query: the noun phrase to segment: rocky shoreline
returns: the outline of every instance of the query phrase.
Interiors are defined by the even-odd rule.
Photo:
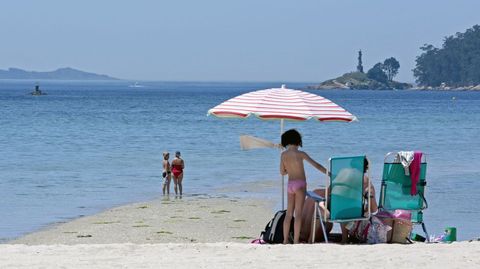
[[[408,84],[410,86],[400,87],[380,87],[376,86],[374,87],[370,87],[367,85],[359,85],[361,86],[355,84],[341,83],[334,79],[327,82],[329,83],[323,83],[316,85],[307,86],[306,89],[313,90],[399,90],[422,91],[480,91],[480,85],[472,86],[462,86],[458,87],[442,86],[437,87],[427,86],[415,86]]]
[[[433,91],[480,91],[480,83],[479,85],[473,86],[463,86],[457,87],[443,86],[441,85],[440,87],[422,86],[410,88],[409,90],[413,90],[428,91],[432,90]]]

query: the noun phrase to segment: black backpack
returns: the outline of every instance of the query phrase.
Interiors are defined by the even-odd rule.
[[[260,238],[264,240],[266,243],[273,244],[278,244],[283,243],[283,224],[286,214],[286,210],[283,210],[276,212],[274,216],[271,221],[267,223],[263,232],[261,232]],[[292,217],[290,228],[289,237],[289,241],[293,243],[294,218]]]

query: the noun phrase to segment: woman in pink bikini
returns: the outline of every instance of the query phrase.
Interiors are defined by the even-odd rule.
[[[179,192],[181,197],[183,188],[182,185],[183,177],[184,161],[181,157],[181,154],[178,150],[175,154],[175,158],[172,161],[172,171],[173,175],[174,185],[175,194],[178,195],[178,190]]]
[[[292,128],[281,135],[281,142],[282,146],[287,149],[281,154],[280,169],[280,173],[284,175],[288,174],[287,201],[288,202],[286,215],[284,220],[283,227],[284,239],[283,243],[286,244],[290,242],[288,236],[290,229],[290,225],[292,217],[295,213],[294,230],[294,238],[293,243],[295,244],[299,243],[300,230],[302,225],[302,212],[305,199],[306,185],[306,179],[303,161],[305,160],[313,166],[323,173],[327,173],[325,167],[315,161],[306,153],[297,149],[302,146],[302,141],[300,133]]]

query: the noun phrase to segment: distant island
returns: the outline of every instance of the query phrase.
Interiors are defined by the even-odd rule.
[[[28,71],[16,68],[10,68],[7,70],[0,70],[0,79],[41,79],[64,80],[116,80],[118,79],[106,75],[100,74],[91,73],[78,70],[68,67],[64,68],[60,68],[56,70],[52,71],[42,72],[32,71]]]
[[[375,80],[368,77],[366,73],[356,72],[351,72],[343,75],[339,77],[325,81],[317,85],[309,86],[308,89],[355,89],[362,90],[366,89],[375,90],[405,89],[409,89],[413,87],[413,85],[408,83],[404,83],[393,81],[387,83]]]
[[[375,65],[365,73],[362,62],[362,53],[361,49],[358,53],[358,58],[357,71],[346,73],[339,77],[325,81],[317,85],[309,86],[308,89],[364,89],[377,90],[400,89],[409,89],[413,87],[413,85],[408,83],[403,83],[392,80],[397,74],[400,67],[399,62],[393,57],[388,58],[382,63],[380,62]]]

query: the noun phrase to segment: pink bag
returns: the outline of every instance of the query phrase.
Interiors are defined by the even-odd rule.
[[[398,219],[411,221],[411,211],[398,209],[397,210],[391,211],[379,211],[376,215],[377,217],[381,218]]]

